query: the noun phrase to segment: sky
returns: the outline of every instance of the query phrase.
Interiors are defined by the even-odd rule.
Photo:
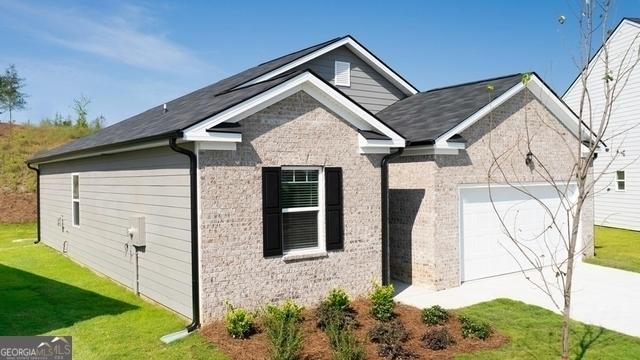
[[[578,18],[578,0],[408,1],[302,1],[160,1],[55,1],[0,0],[0,71],[13,63],[26,82],[27,108],[14,114],[14,120],[35,122],[58,113],[65,115],[72,113],[73,99],[83,95],[91,99],[89,117],[103,115],[109,125],[265,61],[335,37],[350,34],[421,91],[461,83],[520,72],[535,71],[557,92],[562,94],[577,75],[576,61],[579,57]],[[617,0],[609,16],[612,27],[623,17],[640,17],[640,0]],[[567,17],[563,25],[557,20],[560,16]]]

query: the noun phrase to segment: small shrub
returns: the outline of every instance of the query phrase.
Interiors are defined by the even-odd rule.
[[[254,325],[255,315],[244,308],[235,307],[229,303],[227,303],[227,311],[225,315],[225,320],[227,332],[234,338],[240,338],[242,339],[247,337],[254,331],[255,327]]]
[[[393,298],[394,294],[394,290],[393,285],[381,285],[377,283],[373,283],[373,290],[369,294],[369,299],[372,303],[371,315],[379,321],[387,321],[392,318],[395,305]]]
[[[340,329],[350,328],[356,326],[355,313],[351,307],[348,297],[344,291],[339,289],[334,289],[329,294],[320,304],[316,309],[315,315],[316,315],[318,327],[324,330],[328,325],[333,325]]]
[[[450,346],[455,344],[455,341],[451,335],[446,328],[436,328],[426,332],[421,339],[422,344],[429,349],[434,350],[441,350],[445,349]]]
[[[404,326],[401,322],[396,320],[391,322],[379,322],[369,330],[368,335],[369,340],[375,343],[386,344],[390,344],[402,342],[406,341],[408,338],[408,333]]]
[[[432,325],[443,325],[449,319],[449,314],[447,310],[437,305],[433,306],[422,310],[422,320],[425,324]]]
[[[280,306],[272,305],[268,305],[265,310],[264,327],[269,343],[269,349],[272,360],[294,360],[299,357],[299,353],[302,347],[301,314],[303,309],[291,301],[287,301]]]
[[[414,353],[407,349],[400,343],[394,344],[379,344],[378,349],[378,355],[387,359],[394,360],[407,360],[419,358]]]
[[[265,309],[266,319],[277,319],[283,321],[289,321],[298,322],[302,320],[302,312],[304,308],[296,304],[292,300],[287,300],[279,306],[270,304],[271,305],[267,305]]]
[[[364,347],[357,339],[351,328],[340,328],[331,323],[325,330],[326,333],[329,339],[329,342],[333,349],[333,360],[361,360],[365,359],[365,352]]]
[[[408,333],[403,324],[398,320],[388,322],[380,322],[370,329],[368,333],[369,340],[378,344],[378,354],[383,357],[390,359],[412,359],[417,356],[405,348],[402,343],[408,340]]]
[[[483,340],[487,339],[491,336],[492,332],[491,326],[488,323],[475,320],[465,316],[460,316],[459,321],[461,325],[462,335],[464,338],[473,337]]]
[[[344,311],[348,310],[350,306],[350,300],[348,296],[344,290],[337,288],[330,290],[328,297],[324,301],[330,307],[337,310]]]

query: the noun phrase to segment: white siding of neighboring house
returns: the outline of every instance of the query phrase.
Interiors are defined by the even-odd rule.
[[[609,151],[601,150],[594,164],[594,174],[599,175],[610,164],[606,172],[597,183],[595,202],[595,224],[636,230],[640,230],[640,67],[636,67],[619,97],[615,102],[610,124],[605,135],[605,141]],[[632,45],[634,47],[629,53],[627,62],[632,61],[637,55],[640,44],[640,24],[625,20],[607,42],[611,68],[615,77],[625,54]],[[587,84],[593,106],[593,128],[600,124],[600,120],[604,106],[604,83],[605,69],[602,51],[592,61],[590,66],[594,67]],[[567,92],[562,99],[578,114],[582,85],[578,80]],[[626,177],[626,191],[616,191],[615,174],[616,170],[624,170]],[[616,151],[624,151],[624,156],[619,155],[613,160]],[[589,123],[589,117],[585,116],[585,122]],[[619,136],[613,136],[620,133],[625,133]]]
[[[144,216],[146,221],[146,250],[139,253],[139,293],[191,318],[190,198],[188,158],[165,147],[58,162],[40,165],[41,173],[41,238],[44,243],[61,252],[65,246],[71,258],[105,275],[130,288],[134,286],[134,257],[124,248],[129,240],[127,231],[132,216]],[[75,228],[72,224],[72,173],[79,173],[80,226]]]

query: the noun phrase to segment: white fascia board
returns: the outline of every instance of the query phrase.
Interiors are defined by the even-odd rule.
[[[591,69],[592,64],[599,60],[604,48],[607,44],[620,30],[623,26],[627,25],[635,27],[640,29],[640,24],[637,23],[628,19],[624,19],[614,30],[614,32],[609,35],[605,41],[605,42],[592,57],[589,61],[587,65],[587,69]],[[576,78],[562,96],[563,100],[569,93],[571,93],[576,86],[581,83],[581,76],[583,72],[580,72]]]
[[[333,50],[345,45],[360,58],[379,72],[389,81],[400,89],[408,96],[418,93],[418,90],[405,81],[387,66],[379,60],[372,54],[361,46],[351,37],[347,37],[328,45],[309,54],[246,83],[242,84],[237,87],[258,83],[272,78],[287,71],[291,70],[301,65]]]
[[[460,150],[461,149],[453,148],[439,147],[436,145],[425,145],[423,146],[407,147],[400,156],[430,155],[458,155]]]
[[[576,136],[581,133],[582,137],[581,141],[592,141],[592,133],[590,129],[579,121],[580,120],[571,109],[548,88],[537,76],[533,75],[527,85],[528,90],[555,116]]]
[[[377,131],[391,138],[388,147],[405,147],[405,141],[402,137],[365,110],[354,103],[325,82],[307,71],[293,78],[216,115],[197,124],[185,130],[183,139],[190,141],[205,141],[211,134],[205,130],[223,122],[237,122],[299,91],[303,91],[311,96],[359,129]]]
[[[390,153],[390,148],[395,147],[392,140],[367,139],[359,133],[358,135],[359,150],[360,154],[386,154]]]
[[[436,139],[435,144],[438,147],[449,147],[450,143],[447,142],[448,139],[455,135],[460,133],[491,112],[497,107],[505,102],[524,88],[524,84],[520,81],[519,83],[472,115],[459,124]]]
[[[206,132],[205,134],[193,133],[184,133],[183,140],[187,141],[210,142],[225,142],[238,143],[242,142],[242,133],[233,133],[211,132]]]
[[[521,82],[514,86],[506,92],[488,104],[455,127],[436,139],[435,143],[436,147],[443,147],[447,144],[452,145],[446,141],[453,136],[460,133],[487,115],[508,100],[526,88],[565,126],[576,136],[578,135],[581,123],[575,114],[571,111],[567,105],[563,102],[533,73],[531,79],[526,85]],[[591,140],[591,132],[586,126],[582,125],[582,140]]]
[[[162,140],[158,141],[154,141],[133,145],[117,147],[111,149],[99,151],[95,151],[66,156],[47,161],[35,162],[32,164],[36,165],[52,163],[71,160],[83,158],[99,156],[124,152],[127,152],[151,148],[165,146],[169,146],[168,140]],[[178,140],[179,143],[183,141]]]

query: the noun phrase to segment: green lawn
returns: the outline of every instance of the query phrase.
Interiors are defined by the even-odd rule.
[[[159,340],[160,336],[183,328],[187,324],[185,320],[161,307],[142,300],[129,291],[107,279],[98,276],[42,244],[34,245],[31,240],[14,242],[15,239],[28,239],[34,237],[33,225],[0,225],[0,335],[34,335],[39,334],[72,335],[74,343],[74,358],[79,359],[225,359],[223,355],[197,333],[170,345],[164,345]],[[558,358],[561,317],[541,308],[510,300],[500,299],[461,309],[459,312],[487,321],[496,329],[510,338],[509,342],[499,349],[462,355],[459,359],[539,359]],[[640,339],[596,327],[575,323],[573,329],[573,359],[623,359],[640,358]]]
[[[462,359],[558,359],[560,355],[560,341],[561,317],[553,312],[538,307],[507,299],[500,299],[479,304],[459,310],[463,314],[487,321],[499,331],[510,338],[509,342],[497,350],[472,353],[457,357]],[[640,359],[640,339],[604,329],[575,322],[572,326],[572,359]]]
[[[10,247],[33,244],[36,239],[36,233],[34,224],[30,223],[23,224],[4,224],[0,225],[0,249]]]
[[[77,359],[222,359],[226,358],[197,333],[167,346],[159,341],[160,336],[183,329],[187,321],[161,307],[142,300],[129,291],[109,280],[98,276],[42,244],[34,245],[32,241],[16,242],[12,240],[34,237],[34,225],[0,225],[0,335],[73,335],[73,356]]]
[[[640,272],[640,232],[613,228],[603,227],[595,227],[595,246],[596,256],[585,259],[586,262],[598,265],[606,266],[636,272]]]

